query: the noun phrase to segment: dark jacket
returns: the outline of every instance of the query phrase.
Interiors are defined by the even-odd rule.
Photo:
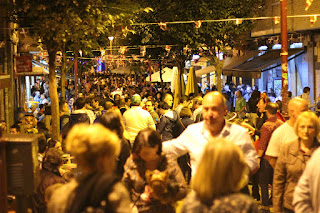
[[[119,155],[117,159],[117,163],[116,174],[120,177],[122,177],[124,172],[124,166],[127,160],[130,155],[131,151],[130,142],[127,140],[123,138],[122,140],[121,138],[121,150]]]
[[[85,113],[74,113],[70,114],[70,115],[68,124],[65,124],[62,129],[62,137],[65,138],[68,133],[75,124],[84,123],[90,124],[90,120],[89,116]]]
[[[33,211],[31,212],[40,213],[45,213],[47,209],[46,207],[45,196],[45,190],[50,186],[55,184],[60,183],[64,184],[65,182],[61,175],[56,172],[53,172],[46,169],[42,169],[40,172],[40,182],[36,192],[33,197],[32,199],[33,207]]]
[[[165,114],[161,116],[159,125],[157,127],[157,131],[161,134],[163,142],[164,141],[170,140],[177,137],[178,135],[178,131],[177,129],[180,124],[179,120],[177,119],[180,119],[176,111],[171,110]]]
[[[178,129],[179,135],[186,129],[188,125],[195,123],[192,119],[186,116],[184,117],[183,117],[180,119],[181,123],[179,124],[182,124],[178,126]]]
[[[85,113],[81,113],[73,114],[73,112],[70,116],[69,120],[69,124],[70,128],[76,124],[81,123],[85,123],[90,124],[90,120],[89,116]]]
[[[266,114],[264,111],[263,114],[258,114],[259,118],[258,116],[256,123],[256,128],[255,135],[258,135],[260,138],[261,133],[260,131],[262,126],[266,121],[268,119]]]

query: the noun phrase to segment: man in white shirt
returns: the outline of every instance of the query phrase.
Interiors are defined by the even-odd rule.
[[[290,119],[274,131],[272,135],[266,151],[266,155],[269,156],[269,161],[270,165],[274,168],[278,157],[279,156],[281,147],[286,143],[293,141],[297,139],[297,137],[294,131],[294,125],[298,116],[303,112],[308,110],[308,103],[304,100],[301,98],[296,97],[296,98],[290,100],[289,104],[288,105],[288,110],[290,118]]]
[[[140,131],[144,129],[149,127],[153,129],[156,129],[156,127],[152,117],[148,111],[144,110],[140,107],[141,99],[140,95],[136,94],[134,95],[133,95],[131,99],[131,103],[132,107],[123,114],[124,124],[129,135],[131,144],[134,142],[135,138],[139,132]]]
[[[192,175],[194,175],[206,144],[213,139],[223,137],[227,139],[227,140],[236,144],[242,149],[247,163],[251,171],[255,171],[258,167],[257,154],[253,146],[249,135],[246,129],[240,126],[226,122],[224,116],[226,115],[227,111],[224,98],[221,93],[216,91],[206,94],[203,100],[203,117],[204,121],[194,124],[189,125],[185,131],[177,138],[163,143],[162,149],[166,154],[178,157],[188,153],[190,154],[191,167],[192,171]]]

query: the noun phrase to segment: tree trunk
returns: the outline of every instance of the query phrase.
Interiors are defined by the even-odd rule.
[[[163,90],[163,83],[162,74],[162,70],[161,57],[159,60],[159,66],[160,70],[159,74],[160,78],[160,85]]]
[[[79,90],[78,85],[78,59],[77,52],[79,51],[75,51],[74,62],[75,60],[74,65],[74,72],[75,88],[75,97],[78,97],[78,90],[79,92],[78,88]]]
[[[64,102],[66,100],[65,91],[65,87],[66,71],[66,56],[65,45],[63,48],[62,54],[63,58],[62,61],[63,65],[62,63],[61,78],[61,97]]]
[[[49,48],[48,47],[49,61],[49,88],[51,104],[52,125],[52,139],[59,140],[60,132],[60,126],[59,107],[59,103],[57,89],[56,77],[55,68],[55,63],[56,51],[54,50],[49,50]]]

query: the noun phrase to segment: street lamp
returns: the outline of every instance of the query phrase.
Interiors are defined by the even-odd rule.
[[[114,37],[113,36],[109,36],[108,38],[110,41],[110,55],[112,55],[112,43],[114,39]]]

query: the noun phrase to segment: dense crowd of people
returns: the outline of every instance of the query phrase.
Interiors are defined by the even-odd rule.
[[[157,84],[141,81],[137,84],[131,76],[115,74],[100,74],[94,73],[81,82],[79,93],[75,94],[74,85],[70,82],[65,83],[66,97],[60,97],[60,123],[61,137],[58,141],[51,138],[52,122],[48,81],[37,81],[32,90],[33,100],[28,102],[25,107],[17,110],[15,124],[9,129],[10,134],[27,133],[37,136],[39,149],[38,156],[40,171],[40,183],[32,199],[32,212],[128,212],[150,213],[165,212],[209,212],[298,212],[319,212],[320,184],[320,168],[316,162],[320,157],[318,136],[320,129],[317,114],[309,109],[317,111],[319,106],[311,103],[309,94],[311,89],[306,88],[300,97],[290,98],[288,106],[289,118],[285,119],[282,115],[281,98],[275,96],[272,91],[260,93],[257,88],[243,85],[237,87],[231,83],[224,86],[221,92],[207,90],[204,95],[200,90],[196,93],[181,97],[178,105],[174,107],[174,95],[169,87],[159,88]],[[75,158],[77,169],[61,169],[64,154],[68,154]],[[58,84],[58,91],[60,95],[62,85]],[[0,126],[5,131],[5,124]]]

